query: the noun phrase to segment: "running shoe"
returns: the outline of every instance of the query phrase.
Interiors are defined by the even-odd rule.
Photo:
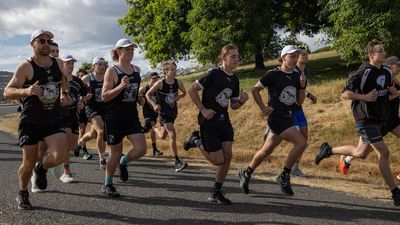
[[[346,175],[347,173],[348,175],[348,169],[349,171],[350,164],[346,163],[345,159],[346,157],[345,155],[341,155],[339,161],[339,169],[341,173]]]
[[[400,206],[400,191],[397,191],[396,193],[392,195],[392,198],[395,206]]]
[[[175,171],[178,172],[179,172],[186,168],[188,165],[186,162],[183,162],[179,160],[175,162]]]
[[[119,164],[119,176],[121,181],[126,182],[128,180],[129,176],[128,170],[127,169],[127,165],[125,165]]]
[[[153,151],[153,156],[158,157],[158,156],[162,156],[163,154],[163,152],[157,149],[156,149],[154,150]]]
[[[287,174],[281,173],[276,179],[280,187],[280,189],[285,195],[292,196],[294,195],[293,191],[291,187],[290,178],[290,174]]]
[[[213,191],[211,195],[208,199],[208,202],[211,202],[216,203],[222,205],[230,205],[232,204],[231,200],[228,199],[224,196],[222,191]]]
[[[47,178],[46,176],[47,170],[44,169],[43,166],[41,162],[38,162],[34,168],[34,172],[36,173],[36,177],[35,182],[36,186],[40,189],[46,189],[47,187]]]
[[[100,159],[99,162],[100,166],[100,170],[101,170],[105,171],[107,166],[107,162],[106,159]]]
[[[19,192],[17,196],[16,200],[18,204],[18,209],[23,210],[30,210],[32,209],[32,205],[30,204],[29,197],[29,192],[27,191],[22,191],[24,192]]]
[[[292,169],[291,174],[293,176],[305,178],[309,177],[308,175],[303,173],[303,171],[298,168],[294,168],[296,169]]]
[[[68,174],[64,172],[60,177],[59,179],[64,183],[73,183],[75,181],[71,174],[72,173],[68,173]]]
[[[85,160],[89,160],[93,158],[93,155],[92,154],[88,152],[86,148],[83,148],[83,159]]]
[[[326,142],[324,143],[320,146],[320,150],[318,154],[317,154],[315,158],[315,162],[317,165],[321,162],[320,161],[331,156],[332,154],[332,149],[330,145]]]
[[[101,189],[103,193],[110,197],[115,198],[120,197],[120,195],[116,190],[113,185],[114,184],[109,184],[107,185],[103,185]]]
[[[31,192],[34,193],[38,193],[46,191],[46,189],[39,189],[36,184],[37,175],[36,174],[35,170],[32,171],[31,182]],[[36,164],[38,164],[37,162]]]
[[[240,187],[246,195],[247,194],[249,193],[249,184],[251,177],[252,176],[248,174],[245,169],[240,169],[238,173],[238,176],[240,180]]]
[[[186,150],[186,151],[190,149],[190,148],[197,147],[195,144],[195,140],[196,140],[200,139],[200,135],[199,131],[193,131],[189,137],[184,141],[183,146],[184,150]]]

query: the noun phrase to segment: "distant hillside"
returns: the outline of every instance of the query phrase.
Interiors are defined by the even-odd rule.
[[[3,94],[4,87],[5,87],[11,78],[13,74],[12,72],[4,71],[0,71],[0,102],[3,102],[4,101]]]

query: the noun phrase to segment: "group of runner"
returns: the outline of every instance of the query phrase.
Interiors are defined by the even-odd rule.
[[[31,178],[32,192],[40,192],[47,188],[46,171],[63,163],[64,171],[59,180],[65,182],[74,182],[69,163],[70,150],[78,157],[81,149],[84,153],[84,159],[94,158],[86,149],[85,142],[96,138],[100,169],[104,170],[104,184],[101,188],[102,192],[111,197],[120,196],[113,184],[113,176],[118,166],[119,178],[124,182],[129,179],[127,164],[144,156],[147,150],[144,133],[149,130],[154,156],[164,155],[156,146],[156,136],[162,139],[169,137],[169,146],[175,161],[175,172],[181,171],[189,165],[179,158],[174,124],[178,113],[177,102],[187,94],[182,81],[176,78],[176,64],[172,61],[162,62],[163,79],[156,73],[151,73],[149,83],[141,88],[140,67],[131,64],[137,45],[128,39],[119,39],[110,54],[116,64],[109,66],[103,57],[94,57],[91,72],[77,71],[81,77],[72,75],[76,60],[71,54],[62,59],[58,58],[58,48],[52,52],[54,35],[50,31],[36,30],[31,35],[32,57],[19,65],[4,91],[4,97],[21,101],[21,118],[19,126],[19,143],[23,150],[23,161],[19,171],[19,190],[17,201],[19,209],[32,209],[27,188]],[[245,194],[249,193],[249,185],[252,173],[273,150],[285,139],[293,144],[281,173],[276,179],[283,193],[287,195],[293,195],[290,179],[291,175],[306,177],[299,167],[299,161],[307,146],[308,132],[307,121],[301,106],[306,96],[314,103],[318,102],[316,96],[306,90],[308,53],[307,49],[289,45],[283,48],[280,55],[281,65],[269,71],[256,83],[251,92],[262,114],[268,117],[268,127],[264,135],[264,144],[254,156],[248,167],[238,171],[240,186]],[[373,41],[366,48],[367,63],[351,75],[342,94],[343,98],[352,100],[353,110],[360,139],[359,147],[347,146],[332,148],[325,142],[315,160],[317,164],[324,158],[337,154],[359,157],[366,156],[373,148],[378,153],[380,170],[392,193],[394,204],[400,206],[400,191],[396,186],[388,164],[389,151],[384,143],[382,136],[389,132],[396,134],[399,123],[398,110],[399,104],[398,83],[393,77],[398,73],[383,65],[385,58],[383,44]],[[193,131],[183,144],[184,151],[197,147],[207,160],[216,167],[215,182],[208,201],[228,205],[232,203],[222,192],[223,183],[229,170],[233,152],[234,131],[230,120],[228,107],[234,110],[241,108],[249,99],[248,94],[240,89],[239,79],[233,72],[239,64],[239,52],[236,46],[229,44],[221,49],[219,67],[209,70],[189,88],[189,96],[199,111],[198,117],[199,131]],[[137,104],[143,105],[144,127],[139,120]],[[260,93],[264,88],[268,89],[268,105],[264,103]],[[340,168],[349,167],[349,157],[341,157]],[[123,152],[123,142],[124,136],[130,142],[129,150]],[[400,65],[399,59],[390,58],[392,65]],[[110,148],[109,157],[105,157],[106,144]],[[88,120],[92,127],[85,133]]]

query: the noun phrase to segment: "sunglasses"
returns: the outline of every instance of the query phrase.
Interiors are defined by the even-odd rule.
[[[43,45],[44,44],[47,42],[47,44],[51,45],[52,44],[54,43],[53,40],[49,39],[50,40],[42,39],[36,39],[39,43]]]

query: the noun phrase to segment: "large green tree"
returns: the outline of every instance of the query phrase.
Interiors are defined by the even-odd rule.
[[[365,46],[370,40],[375,39],[381,40],[384,44],[387,54],[398,54],[400,51],[400,18],[399,14],[400,10],[400,0],[321,0],[320,2],[325,6],[321,15],[326,17],[330,20],[326,25],[325,31],[330,36],[333,46],[342,57],[349,62],[357,62],[362,60],[364,55],[363,51]]]

